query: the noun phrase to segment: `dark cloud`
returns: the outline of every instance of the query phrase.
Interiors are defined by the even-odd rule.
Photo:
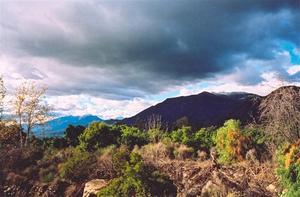
[[[17,7],[20,9],[4,10],[1,21],[1,31],[7,42],[0,48],[15,54],[55,59],[61,63],[79,67],[93,67],[110,70],[112,82],[104,84],[96,80],[83,79],[81,82],[89,85],[71,90],[67,86],[59,91],[74,93],[87,91],[92,92],[102,92],[108,97],[115,97],[126,98],[136,96],[141,96],[146,93],[156,93],[171,85],[177,85],[183,82],[209,78],[221,73],[228,73],[238,68],[242,69],[243,63],[237,61],[241,55],[244,62],[249,59],[268,60],[274,59],[278,51],[282,50],[280,45],[280,41],[288,41],[299,47],[300,43],[300,5],[299,0],[228,0],[224,1],[214,0],[197,1],[96,1],[68,2],[57,7],[51,7],[50,11],[46,11],[47,7],[46,3],[34,4],[29,6],[15,5],[9,5],[13,8]],[[263,78],[249,74],[244,78],[239,80],[240,83],[253,84],[260,82]],[[19,17],[23,14],[30,15],[31,10],[38,11],[33,13],[33,18]],[[44,6],[45,12],[36,10]]]

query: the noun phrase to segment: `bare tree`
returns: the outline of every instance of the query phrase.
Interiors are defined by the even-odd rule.
[[[161,115],[152,114],[152,115],[148,117],[146,124],[146,130],[153,130],[151,129],[161,130],[162,128],[162,119]]]
[[[281,140],[285,140],[291,142],[297,141],[300,137],[300,88],[295,86],[291,86],[287,87],[282,87],[276,94],[272,94],[266,99],[264,99],[260,105],[261,115],[261,122],[265,125],[265,129],[268,133],[273,138],[276,143]]]
[[[6,93],[6,89],[4,85],[3,77],[1,75],[0,78],[0,121],[1,121],[3,117],[4,107],[4,100]]]
[[[47,88],[43,86],[39,86],[32,82],[23,82],[17,89],[15,93],[15,97],[13,103],[14,110],[16,115],[20,130],[20,144],[21,146],[25,145],[26,146],[30,137],[33,127],[38,124],[43,124],[47,119],[49,113],[49,107],[45,101],[45,93]],[[23,130],[24,124],[26,129],[26,134],[25,142],[23,142]]]

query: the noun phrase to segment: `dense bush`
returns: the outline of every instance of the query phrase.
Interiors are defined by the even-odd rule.
[[[217,131],[216,138],[215,136],[216,149],[218,153],[219,157],[219,161],[222,163],[230,163],[238,160],[242,160],[244,157],[247,150],[248,150],[249,142],[248,138],[241,132],[241,125],[240,121],[231,119],[225,122],[223,127],[219,128]]]
[[[74,146],[75,146],[79,145],[79,141],[78,137],[84,132],[85,129],[86,128],[80,125],[78,126],[69,125],[66,129],[65,131],[65,135],[64,137],[69,145]]]
[[[187,145],[188,145],[192,142],[191,135],[192,137],[192,132],[191,127],[183,126],[182,128],[175,130],[170,133],[170,138],[171,136],[172,141],[180,143]]]
[[[171,132],[170,134],[170,138],[171,138],[173,142],[175,142],[186,145],[195,149],[195,150],[204,149],[209,150],[211,146],[215,145],[214,144],[213,137],[215,134],[214,128],[213,127],[209,128],[203,128],[198,131],[194,132],[192,131],[191,127],[187,127],[185,126],[181,128]]]
[[[296,196],[300,196],[300,138],[297,143],[289,145],[289,146],[278,151],[278,156],[279,166],[277,170],[277,174],[279,175],[281,183],[287,190],[287,192],[282,196],[292,197]]]
[[[152,129],[148,130],[149,141],[153,143],[157,143],[163,139],[163,138],[167,136],[167,133],[159,129]]]
[[[65,138],[53,137],[49,138],[45,138],[43,139],[43,143],[46,148],[53,149],[60,149],[65,148],[69,145],[68,144]]]
[[[135,127],[121,126],[121,143],[126,145],[132,148],[135,145],[141,146],[147,144],[149,141],[148,133],[146,132],[144,132]]]
[[[149,196],[168,196],[176,194],[176,188],[168,178],[153,170],[144,165],[143,161],[140,155],[136,153],[132,152],[127,159],[127,155],[124,151],[121,155],[122,160],[126,158],[125,165],[123,166],[121,176],[112,180],[109,185],[100,191],[96,196],[115,196],[119,197],[128,196],[142,196],[140,197]],[[122,164],[125,161],[121,161]]]
[[[213,139],[215,138],[216,132],[214,127],[209,127],[211,128],[202,128],[195,133],[193,137],[193,147],[198,150],[201,149],[208,150],[214,145],[214,141]]]
[[[81,149],[89,151],[94,151],[98,149],[99,148],[105,147],[112,144],[118,144],[119,139],[121,134],[119,128],[115,126],[110,126],[104,123],[100,122],[94,122],[96,123],[92,123],[89,127],[85,129],[84,133],[83,133],[79,136],[80,146]]]
[[[89,152],[85,152],[78,149],[74,149],[73,154],[70,158],[69,158],[63,163],[59,165],[59,171],[60,177],[68,180],[75,181],[79,181],[83,180],[88,177],[89,174],[91,169],[91,164],[95,163],[95,157],[91,154]]]

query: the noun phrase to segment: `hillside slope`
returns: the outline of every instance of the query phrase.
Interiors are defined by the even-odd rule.
[[[300,87],[294,86],[285,86],[276,90],[264,97],[258,95],[246,93],[215,94],[207,92],[203,92],[197,95],[185,96],[166,99],[166,100],[154,106],[148,108],[132,117],[124,119],[122,122],[129,125],[133,125],[143,129],[151,117],[155,116],[160,117],[164,127],[171,129],[175,127],[179,119],[185,118],[192,127],[196,128],[212,126],[218,126],[224,123],[225,120],[233,118],[238,119],[245,123],[251,122],[255,120],[259,120],[260,118],[261,109],[274,104],[274,102],[271,98],[277,98],[277,103],[279,103],[280,96],[276,97],[275,95],[283,95],[287,96],[291,92],[296,99],[300,99]]]
[[[169,128],[175,127],[177,121],[183,118],[187,119],[189,125],[193,126],[195,128],[206,127],[214,125],[219,125],[223,124],[225,120],[232,118],[239,119],[243,121],[249,121],[257,113],[256,109],[262,98],[262,97],[254,94],[242,93],[220,94],[214,94],[206,92],[202,92],[201,94],[167,99],[166,100],[141,112],[134,116],[123,120],[123,123],[136,126],[143,128],[151,116],[160,116],[163,124]]]

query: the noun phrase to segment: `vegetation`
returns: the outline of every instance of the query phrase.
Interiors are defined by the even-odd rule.
[[[95,161],[95,159],[92,154],[88,153],[89,152],[84,152],[78,149],[74,149],[74,150],[71,157],[66,160],[68,161],[66,161],[59,166],[59,171],[60,177],[73,181],[80,181],[85,179],[89,174],[89,168]],[[82,167],[85,166],[85,168]]]
[[[65,133],[65,137],[64,137],[69,145],[71,146],[75,146],[79,145],[79,141],[78,137],[84,132],[85,129],[86,128],[80,125],[78,126],[69,125],[66,129]]]
[[[229,120],[224,123],[224,126],[218,129],[215,139],[216,147],[219,157],[219,162],[224,163],[229,163],[241,160],[243,159],[247,149],[248,149],[249,141],[247,137],[242,133],[241,129],[241,125],[240,121],[234,120]]]
[[[85,130],[79,137],[80,145],[78,146],[84,150],[90,151],[91,152],[96,150],[99,148],[105,147],[112,144],[118,144],[120,139],[120,131],[117,126],[116,128],[115,126],[112,127],[104,123],[100,122],[97,122],[93,123],[87,128]]]
[[[142,197],[147,196],[155,196],[157,195],[162,196],[176,195],[176,189],[169,179],[163,175],[156,171],[146,166],[143,161],[141,156],[138,154],[133,152],[129,155],[126,155],[126,151],[121,153],[117,153],[117,157],[121,158],[117,161],[122,161],[122,165],[120,177],[113,179],[108,186],[101,190],[96,196],[121,196],[138,196]]]
[[[287,190],[285,194],[282,196],[292,197],[296,196],[300,196],[300,144],[300,140],[299,138],[298,142],[289,145],[284,148],[280,149],[278,152],[278,156],[279,166],[277,170],[277,174],[279,175],[281,183],[282,183]]]
[[[0,196],[6,192],[15,191],[8,196],[31,196],[39,190],[43,191],[45,196],[56,196],[72,189],[80,191],[78,195],[82,195],[82,186],[87,182],[94,179],[99,179],[107,181],[107,185],[98,192],[96,196],[176,196],[177,192],[190,192],[191,196],[210,194],[221,194],[227,197],[231,194],[255,196],[262,194],[268,196],[280,195],[290,197],[300,196],[300,140],[297,136],[298,122],[291,117],[289,125],[284,123],[276,126],[280,130],[275,135],[264,132],[268,128],[261,125],[253,124],[244,125],[238,120],[228,120],[219,128],[215,127],[203,128],[197,130],[189,126],[186,117],[179,119],[176,130],[170,131],[162,128],[162,120],[160,116],[151,116],[146,125],[147,131],[134,127],[123,125],[108,125],[102,122],[95,122],[86,127],[69,125],[65,132],[64,137],[55,137],[38,139],[32,135],[31,130],[34,125],[42,123],[46,120],[47,116],[46,104],[44,98],[45,89],[32,85],[28,86],[23,84],[18,90],[14,101],[16,120],[4,120],[0,118],[0,190]],[[6,91],[0,77],[0,112],[3,112],[2,103]],[[270,144],[278,149],[276,157],[270,148]],[[195,192],[191,183],[198,184]],[[270,115],[272,110],[265,109],[265,113]],[[275,170],[279,180],[278,182],[274,174]],[[56,193],[46,193],[56,189]],[[250,162],[251,158],[258,162]],[[274,157],[265,157],[273,154]],[[45,193],[44,188],[49,188]],[[23,127],[25,123],[29,127]],[[238,177],[243,177],[242,181]]]

